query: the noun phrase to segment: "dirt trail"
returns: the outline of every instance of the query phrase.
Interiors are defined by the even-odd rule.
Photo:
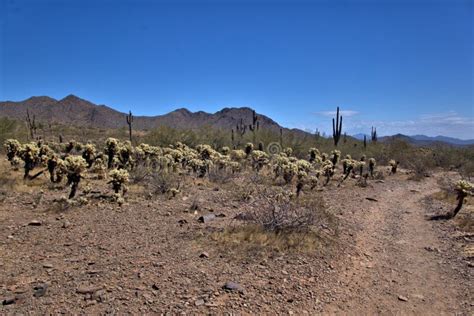
[[[376,195],[377,201],[356,220],[362,229],[355,237],[355,243],[358,256],[350,256],[351,263],[346,271],[340,273],[340,284],[343,290],[339,298],[332,303],[325,306],[324,313],[387,314],[415,314],[432,315],[464,313],[470,309],[473,295],[465,283],[470,279],[462,278],[453,268],[452,263],[447,261],[451,247],[448,241],[439,237],[440,232],[434,228],[438,224],[425,220],[426,211],[421,203],[421,199],[433,193],[437,188],[434,177],[420,182],[392,182],[388,180],[383,186],[385,190],[377,191]]]

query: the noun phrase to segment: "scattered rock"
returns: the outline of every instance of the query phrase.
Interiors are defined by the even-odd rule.
[[[217,214],[216,217],[221,218],[225,217],[227,216],[223,213],[219,213],[221,214]]]
[[[244,292],[244,288],[240,285],[238,283],[232,282],[226,282],[223,287],[224,290],[239,292]]]
[[[157,290],[158,292],[159,288],[158,286],[156,283],[152,285],[152,289],[155,290]]]
[[[184,226],[183,225],[188,223],[186,219],[182,219],[178,221],[178,223],[180,226]]]
[[[207,223],[215,219],[216,217],[216,215],[214,214],[207,214],[205,215],[204,215],[200,217],[199,217],[198,221],[202,223]]]
[[[43,263],[43,268],[48,269],[52,269],[54,266],[50,263]]]
[[[33,296],[36,297],[41,297],[45,295],[48,287],[48,285],[44,283],[40,284],[37,284],[34,288],[34,292]]]
[[[41,226],[42,224],[42,222],[38,220],[33,220],[29,222],[28,225],[29,226]]]
[[[198,256],[201,258],[209,258],[209,254],[206,252],[200,252],[202,253]]]
[[[366,201],[367,200],[375,202],[378,202],[378,200],[374,198],[370,197],[366,197]]]
[[[7,298],[2,301],[2,305],[11,305],[15,303],[16,302],[16,298],[14,297],[10,297],[12,298]]]
[[[66,220],[66,221],[63,222],[62,227],[63,228],[68,228],[72,225],[71,224],[70,222]]]
[[[92,294],[98,291],[102,290],[102,287],[92,286],[81,286],[76,289],[76,293],[81,294]]]
[[[406,302],[408,301],[408,298],[404,296],[400,295],[398,296],[398,300]]]
[[[254,218],[252,214],[248,213],[241,213],[237,214],[234,218],[234,219],[244,221],[249,221],[253,219]]]
[[[205,301],[203,299],[199,299],[195,301],[195,306],[200,306],[205,304]]]
[[[428,251],[433,252],[441,253],[441,252],[438,248],[429,246],[427,246],[423,248]]]

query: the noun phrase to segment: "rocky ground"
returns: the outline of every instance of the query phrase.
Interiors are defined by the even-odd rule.
[[[224,185],[200,181],[189,182],[177,197],[149,196],[138,187],[131,186],[128,202],[120,207],[112,202],[89,198],[89,204],[62,210],[53,202],[68,190],[50,188],[45,177],[26,184],[8,181],[18,176],[2,165],[3,180],[0,194],[0,290],[0,314],[32,313],[37,314],[61,313],[70,314],[166,313],[175,314],[313,314],[317,313],[360,314],[471,314],[473,309],[472,277],[474,233],[460,228],[459,221],[473,220],[472,205],[467,205],[455,220],[434,222],[426,219],[427,214],[447,212],[452,206],[444,202],[426,199],[439,190],[437,179],[445,175],[440,173],[418,182],[410,180],[403,174],[387,177],[382,181],[369,181],[368,187],[355,186],[355,180],[350,179],[339,188],[333,183],[321,191],[303,193],[323,196],[331,220],[322,220],[315,229],[318,238],[314,240],[314,247],[291,250],[279,250],[258,245],[252,248],[252,240],[235,239],[235,243],[230,245],[218,237],[229,229],[247,224],[234,218],[254,205],[243,201],[234,183]],[[199,217],[213,213],[212,220],[201,222]],[[93,190],[108,190],[91,180]]]

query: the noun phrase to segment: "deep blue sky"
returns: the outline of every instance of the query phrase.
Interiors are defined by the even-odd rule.
[[[71,93],[99,104],[106,104],[122,111],[132,110],[136,114],[151,115],[162,114],[181,107],[212,112],[227,106],[250,106],[286,126],[329,131],[330,114],[339,105],[344,111],[345,128],[348,133],[369,132],[371,124],[377,126],[380,134],[404,133],[453,136],[474,139],[473,56],[473,1],[448,0],[444,1],[291,1],[168,1],[0,0],[1,39],[0,46],[0,100],[22,100],[34,95],[47,95],[59,99]]]

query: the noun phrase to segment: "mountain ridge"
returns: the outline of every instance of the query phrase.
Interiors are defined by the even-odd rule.
[[[103,104],[99,105],[72,94],[70,94],[59,100],[46,96],[34,96],[22,101],[0,101],[0,116],[21,120],[25,119],[27,109],[36,118],[38,122],[77,125],[86,127],[107,128],[122,128],[127,126],[125,118],[126,114],[116,110],[112,107]],[[214,113],[210,113],[202,111],[193,112],[186,108],[179,108],[166,114],[151,116],[134,116],[134,129],[149,130],[161,126],[166,126],[181,129],[196,129],[208,126],[221,129],[230,130],[242,121],[247,125],[251,123],[252,119],[253,109],[248,107],[232,108],[226,107]],[[474,139],[468,140],[463,140],[451,137],[441,136],[432,137],[424,135],[415,135],[411,136],[400,134],[395,135],[379,137],[381,142],[391,139],[403,139],[415,145],[430,145],[438,143],[443,143],[459,146],[474,145]],[[291,131],[302,137],[307,137],[313,134],[296,128],[286,128],[280,125],[272,119],[262,114],[257,113],[260,120],[260,127],[276,132],[280,130]],[[364,134],[361,133],[351,136],[362,141]],[[371,140],[368,134],[366,139]]]

